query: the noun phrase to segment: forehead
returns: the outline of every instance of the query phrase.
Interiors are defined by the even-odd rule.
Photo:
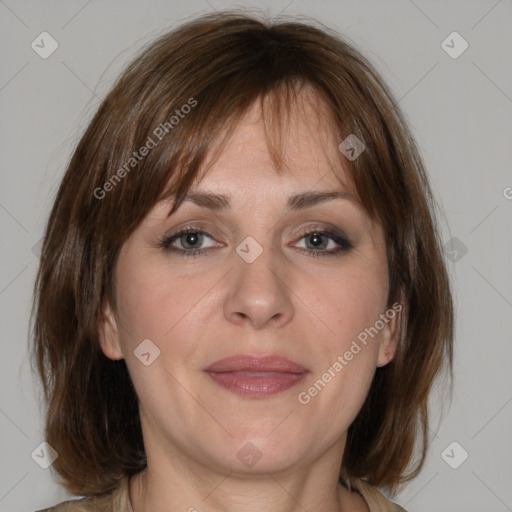
[[[289,196],[293,190],[301,190],[317,188],[342,189],[355,193],[351,187],[350,172],[338,150],[339,139],[338,130],[331,112],[318,94],[311,90],[306,89],[298,93],[289,110],[275,107],[280,98],[271,95],[261,101],[255,101],[244,114],[213,163],[206,161],[207,171],[197,178],[192,188],[197,190],[205,188],[212,190],[245,190],[252,189],[256,193],[276,188],[286,188]],[[276,162],[273,158],[273,150],[277,150],[283,158],[279,173],[276,172]]]

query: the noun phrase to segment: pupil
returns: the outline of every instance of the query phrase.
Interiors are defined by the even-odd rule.
[[[321,235],[319,234],[314,234],[310,237],[310,241],[314,241],[311,243],[315,246],[321,245]]]
[[[197,233],[190,233],[186,235],[186,244],[189,245],[194,245],[197,241]]]

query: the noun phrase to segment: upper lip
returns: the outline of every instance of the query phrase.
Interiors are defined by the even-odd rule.
[[[230,357],[219,360],[210,365],[205,371],[220,373],[227,372],[247,371],[248,372],[270,372],[293,373],[303,373],[307,370],[298,364],[283,357],[274,355],[255,356],[253,355],[244,354]]]

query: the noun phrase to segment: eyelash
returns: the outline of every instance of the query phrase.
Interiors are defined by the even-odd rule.
[[[208,249],[198,249],[184,250],[171,247],[172,242],[189,233],[206,235],[207,237],[212,238],[208,233],[198,228],[187,227],[174,234],[162,236],[158,241],[158,247],[162,248],[164,251],[173,253],[185,257],[190,257],[199,256],[208,252]],[[341,247],[334,250],[327,251],[321,250],[301,249],[313,257],[319,257],[336,256],[353,248],[352,244],[345,236],[329,231],[312,229],[302,234],[299,240],[314,234],[328,237]]]

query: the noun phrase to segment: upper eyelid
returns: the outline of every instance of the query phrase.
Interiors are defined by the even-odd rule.
[[[350,238],[346,234],[345,230],[328,223],[317,222],[312,225],[292,230],[295,232],[295,236],[307,234],[312,231],[325,232],[333,232],[333,234],[338,234],[346,238]],[[176,229],[170,230],[169,234],[163,236],[167,238],[173,237],[187,231],[199,232],[215,239],[215,235],[212,235],[211,231],[216,231],[204,226],[190,224]]]

